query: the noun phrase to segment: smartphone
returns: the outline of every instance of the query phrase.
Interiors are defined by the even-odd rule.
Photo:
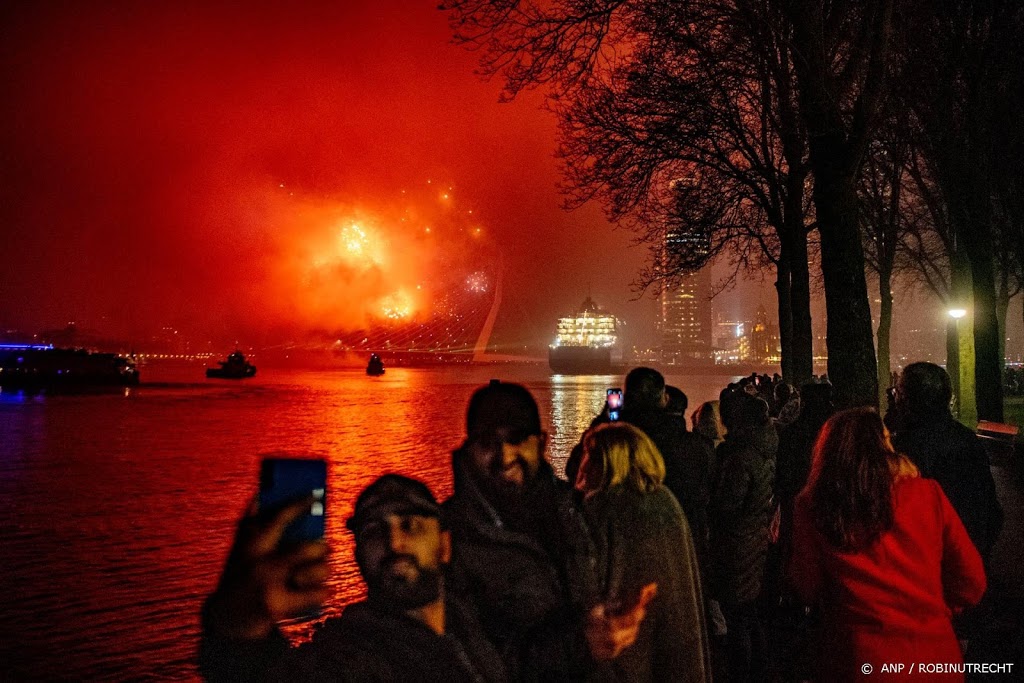
[[[269,514],[297,500],[312,497],[309,511],[297,519],[285,529],[280,545],[290,545],[323,539],[325,531],[326,491],[326,462],[320,459],[265,457],[261,465],[258,505],[261,514]]]
[[[606,403],[609,421],[618,421],[623,400],[623,393],[621,388],[608,388],[606,394]]]

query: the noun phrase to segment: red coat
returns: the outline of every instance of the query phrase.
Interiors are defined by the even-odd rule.
[[[852,553],[839,552],[813,526],[809,495],[804,492],[796,499],[792,558],[788,576],[798,595],[809,604],[820,603],[823,615],[821,681],[836,681],[860,678],[864,664],[872,666],[871,681],[905,680],[919,676],[921,663],[958,664],[964,661],[950,621],[951,613],[977,603],[987,588],[981,558],[966,533],[965,528],[936,481],[917,477],[900,477],[893,487],[894,525],[867,549]],[[963,680],[963,674],[937,677],[941,680]],[[926,672],[922,677],[933,681],[937,676]]]

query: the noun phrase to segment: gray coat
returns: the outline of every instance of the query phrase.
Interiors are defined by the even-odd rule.
[[[643,586],[652,582],[658,583],[658,592],[650,605],[636,642],[614,661],[599,668],[591,678],[606,680],[643,681],[711,681],[711,668],[700,575],[689,525],[677,500],[664,485],[647,494],[620,485],[582,501],[582,506],[597,549],[601,593],[610,605],[620,604],[625,610],[634,605]]]

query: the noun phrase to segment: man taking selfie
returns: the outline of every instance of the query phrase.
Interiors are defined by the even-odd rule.
[[[368,600],[348,606],[340,617],[328,619],[316,632],[311,641],[293,649],[275,624],[317,608],[328,598],[326,548],[323,542],[308,542],[292,548],[278,547],[285,528],[308,509],[309,501],[299,501],[264,519],[251,510],[243,519],[219,585],[204,605],[200,669],[207,680],[484,681],[506,680],[502,662],[469,611],[446,595],[443,570],[451,555],[450,534],[442,528],[439,504],[424,483],[399,475],[387,473],[361,492],[347,526],[356,538],[356,561],[368,588]]]

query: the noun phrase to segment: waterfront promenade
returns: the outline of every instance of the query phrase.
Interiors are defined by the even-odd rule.
[[[1021,548],[1024,543],[1024,443],[1019,435],[1013,453],[1006,451],[993,453],[992,471],[998,496],[1004,512],[1004,526],[993,551],[989,569],[990,611],[983,624],[981,637],[969,648],[968,655],[972,662],[1015,662],[1014,676],[1019,681],[1024,674],[1024,580],[1024,563],[1021,558]],[[982,680],[984,676],[979,675],[976,680]]]

